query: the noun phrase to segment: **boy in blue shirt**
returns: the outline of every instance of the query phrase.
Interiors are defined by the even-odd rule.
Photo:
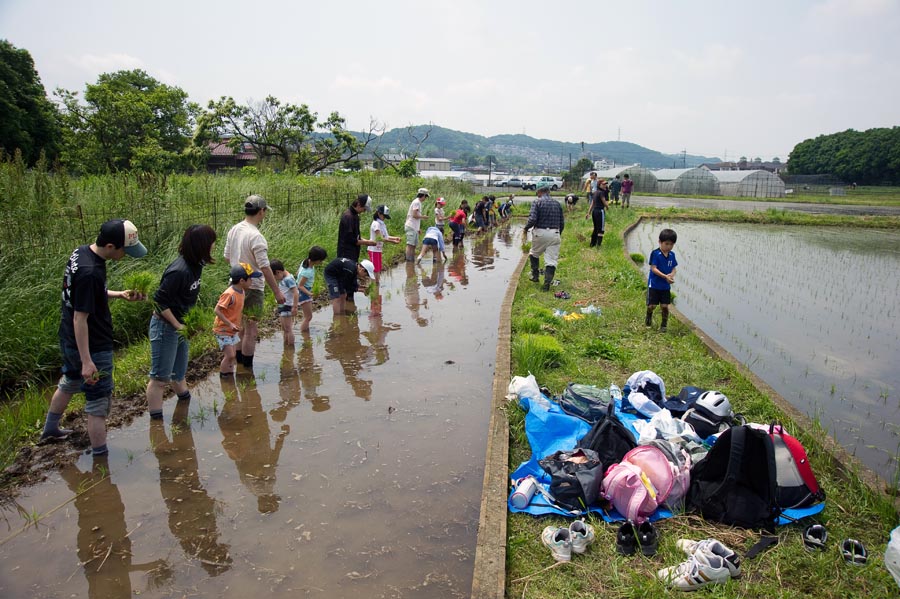
[[[657,305],[661,305],[661,321],[660,332],[666,332],[671,298],[670,289],[675,277],[675,272],[678,264],[673,249],[677,239],[677,233],[671,229],[663,229],[659,235],[659,248],[652,251],[648,261],[650,268],[648,280],[647,309],[645,321],[646,326],[651,326],[653,311]]]

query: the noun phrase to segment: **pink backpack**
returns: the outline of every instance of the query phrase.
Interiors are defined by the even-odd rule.
[[[673,465],[660,449],[650,446],[639,446],[626,453],[621,462],[608,468],[601,485],[601,493],[628,520],[638,524],[644,521],[667,499],[673,488],[676,479]]]

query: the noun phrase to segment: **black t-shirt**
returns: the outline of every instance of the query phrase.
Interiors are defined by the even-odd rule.
[[[202,270],[202,265],[192,265],[187,262],[180,256],[168,266],[162,277],[159,287],[154,296],[154,300],[160,313],[169,308],[177,320],[182,323],[184,315],[195,305],[200,291]]]
[[[344,289],[350,288],[355,289],[357,278],[357,263],[351,259],[345,258],[335,258],[324,269],[324,275],[339,281]]]
[[[337,245],[337,257],[342,258],[347,258],[354,261],[359,261],[360,247],[357,243],[360,238],[360,221],[359,216],[353,207],[349,207],[343,214],[340,219]]]
[[[88,313],[89,352],[109,351],[113,349],[112,323],[108,300],[106,284],[106,261],[91,250],[88,244],[75,249],[67,262],[63,282],[59,336],[62,343],[73,348],[77,347],[75,338],[73,318],[76,311]]]

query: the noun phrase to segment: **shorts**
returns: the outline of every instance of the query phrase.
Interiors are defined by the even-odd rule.
[[[167,321],[155,313],[151,318],[148,337],[150,341],[151,363],[149,378],[161,381],[184,381],[188,365],[189,349],[187,339],[182,335]]]
[[[351,296],[357,289],[356,279],[354,279],[352,283],[347,283],[337,278],[332,277],[325,273],[325,280],[328,291],[329,297],[332,300],[337,299],[344,295]]]
[[[373,264],[375,273],[380,273],[382,270],[382,252],[377,252],[369,250],[368,252],[369,258]]]
[[[81,375],[82,365],[80,355],[76,347],[69,347],[61,343],[61,351],[63,359],[62,374],[58,384],[60,391],[69,394],[74,394],[80,391],[85,393],[85,413],[105,418],[109,415],[113,385],[113,350],[94,352],[90,354],[99,374],[96,384],[87,385]]]
[[[626,201],[630,200],[631,194],[630,192],[623,192],[622,194],[622,198],[625,202]]]
[[[411,227],[405,227],[405,231],[406,243],[408,245],[414,246],[418,244],[418,239],[419,231]]]
[[[232,346],[240,344],[241,340],[239,334],[230,335],[226,335],[216,334],[215,336],[220,350],[225,348],[227,346]]]
[[[299,297],[298,306],[303,304],[312,302],[313,298],[310,290],[303,287],[298,287],[299,293]]]
[[[617,191],[611,191],[611,196],[613,200],[618,201],[619,199],[619,192]]]
[[[254,289],[245,290],[243,313],[255,315],[261,314],[264,302],[264,290]]]
[[[671,291],[651,288],[648,288],[647,299],[647,305],[669,305],[671,302]]]
[[[431,238],[427,238],[423,239],[423,246],[434,246],[434,247],[438,246],[438,240]]]
[[[276,309],[278,317],[289,317],[292,315],[292,311],[293,307],[290,305],[285,304],[283,305],[278,305]]]

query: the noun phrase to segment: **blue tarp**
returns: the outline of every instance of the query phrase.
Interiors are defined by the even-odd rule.
[[[563,412],[558,404],[542,395],[538,398],[519,397],[519,403],[527,412],[525,419],[525,430],[532,452],[530,459],[519,466],[511,475],[511,483],[515,486],[515,481],[529,475],[534,476],[549,494],[550,477],[539,465],[538,460],[559,451],[571,451],[591,427],[587,422]],[[553,506],[543,495],[536,493],[527,507],[523,509],[516,508],[508,501],[508,509],[512,512],[523,512],[535,515],[556,514],[566,516],[579,515]],[[780,525],[821,512],[824,506],[823,502],[807,508],[785,510],[784,515],[779,520]],[[616,415],[634,436],[636,441],[639,436],[633,424],[640,416],[621,412],[621,401],[616,401]],[[612,508],[606,510],[596,504],[588,508],[608,522],[624,521],[625,517]],[[651,521],[672,517],[672,512],[662,506],[650,517]]]

